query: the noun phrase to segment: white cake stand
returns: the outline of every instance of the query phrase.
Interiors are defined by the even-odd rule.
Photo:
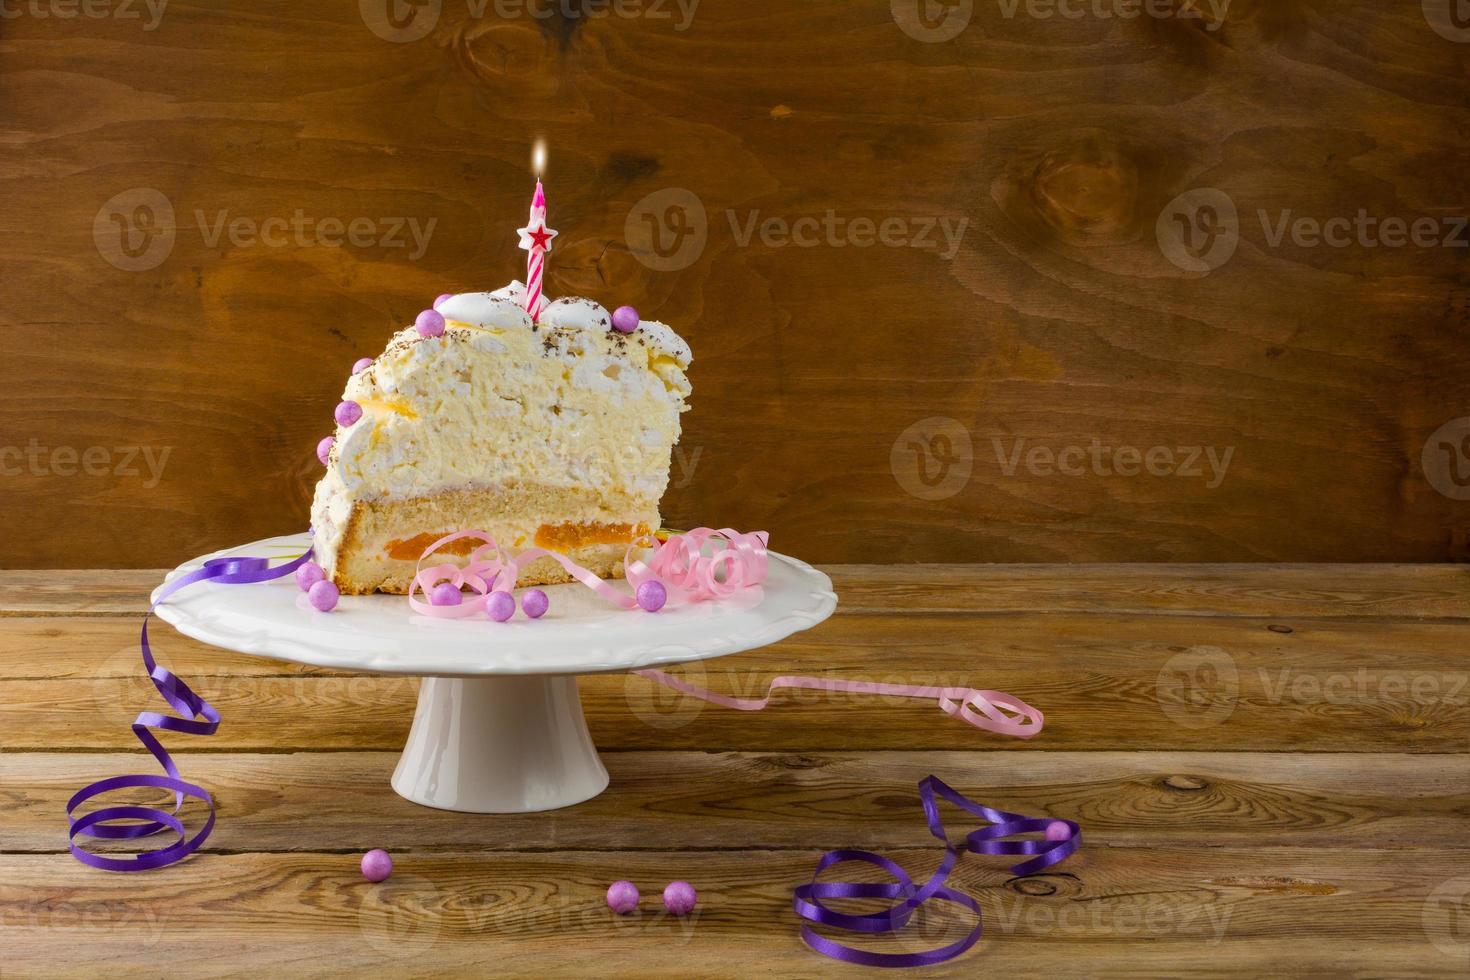
[[[196,584],[167,599],[156,614],[185,635],[220,648],[317,666],[381,674],[423,676],[411,732],[391,782],[395,791],[409,800],[439,809],[487,813],[531,812],[564,807],[590,799],[606,789],[609,777],[591,741],[582,712],[575,675],[622,671],[707,659],[761,647],[823,622],[837,604],[829,577],[804,563],[772,552],[767,582],[729,599],[680,605],[673,600],[658,614],[619,609],[580,585],[547,586],[551,612],[536,622],[519,613],[506,624],[482,618],[439,620],[414,614],[403,596],[344,596],[333,613],[313,610],[291,577],[253,585]],[[192,560],[170,573],[166,580],[200,567],[208,559],[237,555],[282,559],[301,554],[311,543],[305,534],[267,539]]]

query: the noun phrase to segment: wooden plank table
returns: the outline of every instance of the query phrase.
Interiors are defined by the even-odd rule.
[[[220,652],[158,629],[160,657],[224,711],[216,738],[169,738],[185,773],[216,793],[221,822],[201,855],[155,874],[115,875],[82,867],[66,853],[63,802],[78,786],[100,776],[152,769],[127,727],[136,712],[157,702],[136,664],[138,612],[159,571],[0,572],[0,926],[0,975],[57,975],[256,974],[523,972],[545,975],[858,975],[868,971],[823,959],[801,945],[789,897],[825,848],[876,848],[921,874],[937,859],[917,804],[916,782],[929,773],[998,808],[1078,820],[1085,849],[1049,874],[1016,880],[1000,859],[966,855],[954,880],[984,907],[986,938],[963,958],[919,974],[1180,975],[1187,972],[1466,976],[1470,959],[1470,570],[1452,566],[1092,566],[829,566],[843,603],[828,624],[763,651],[714,661],[683,675],[727,692],[750,693],[781,672],[972,685],[1011,691],[1048,712],[1046,732],[1029,744],[980,733],[915,703],[793,692],[757,716],[677,698],[634,676],[583,678],[588,719],[614,780],[605,795],[570,810],[527,816],[476,816],[427,810],[396,797],[387,783],[411,714],[415,683],[304,668]],[[953,939],[967,924],[935,908],[905,936],[872,947],[904,952]],[[702,904],[687,921],[662,915],[656,896],[675,877],[695,882]],[[617,919],[602,904],[608,882],[630,877],[646,896],[641,915]],[[357,855],[374,846],[393,852],[397,870],[386,884],[370,885],[357,873]]]

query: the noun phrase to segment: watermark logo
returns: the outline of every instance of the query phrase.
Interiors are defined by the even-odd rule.
[[[1422,10],[1426,21],[1434,32],[1447,40],[1458,43],[1470,43],[1470,0],[1422,0]]]
[[[1227,720],[1234,711],[1240,688],[1239,671],[1234,658],[1223,649],[1211,646],[1199,646],[1174,654],[1161,668],[1156,681],[1156,698],[1163,714],[1180,727],[1195,730],[1218,726]]]
[[[682,270],[694,264],[703,252],[708,240],[708,220],[704,204],[696,194],[684,188],[667,188],[648,195],[634,205],[626,218],[624,231],[625,241],[633,255],[645,266],[656,271],[665,272]]]
[[[177,234],[173,204],[164,194],[152,188],[140,187],[126,190],[114,196],[104,203],[95,216],[93,228],[94,244],[102,258],[117,269],[130,272],[146,271],[155,268],[167,259],[173,248]]]
[[[442,0],[359,0],[359,12],[366,26],[381,39],[394,43],[407,43],[419,40],[427,36],[437,24],[441,14]]]
[[[1206,274],[1224,265],[1234,255],[1240,239],[1239,217],[1233,200],[1222,191],[1212,188],[1195,188],[1177,196],[1161,211],[1156,223],[1156,237],[1161,251],[1168,260],[1184,271],[1200,274]]]
[[[143,31],[150,32],[157,29],[170,0],[0,0],[0,21],[20,18],[68,20],[80,17],[91,19],[139,20]]]
[[[433,882],[420,876],[396,871],[389,879],[366,887],[357,911],[359,932],[370,947],[385,956],[401,959],[424,955],[436,944],[442,929],[443,895]]]
[[[1422,468],[1429,483],[1441,494],[1454,500],[1470,500],[1470,416],[1449,421],[1436,430],[1425,443],[1421,455]]]
[[[892,19],[905,34],[914,40],[925,43],[943,43],[958,37],[969,25],[974,13],[974,0],[889,0]]]
[[[624,697],[627,705],[636,717],[649,727],[661,730],[674,730],[682,728],[694,722],[702,712],[706,702],[699,698],[638,674],[635,671],[648,665],[642,663],[625,674]],[[674,680],[703,690],[709,683],[706,669],[700,661],[692,661],[664,671]]]
[[[1431,944],[1439,951],[1458,960],[1463,969],[1470,970],[1470,877],[1457,877],[1441,883],[1427,895],[1422,910],[1422,927]]]
[[[1013,478],[1023,467],[1032,477],[1047,478],[1056,475],[1080,477],[1090,474],[1101,477],[1144,475],[1202,480],[1206,489],[1214,490],[1222,484],[1234,456],[1235,447],[1157,445],[1144,449],[1134,446],[1109,446],[1094,437],[1088,446],[1070,445],[1059,448],[1038,444],[1028,446],[1025,438],[1014,439],[1008,448],[1001,438],[992,438],[992,445],[1002,474]]]
[[[955,496],[969,483],[973,467],[973,445],[970,431],[956,419],[945,417],[930,417],[914,423],[899,434],[890,451],[890,470],[901,488],[917,499],[929,501],[943,500]]]

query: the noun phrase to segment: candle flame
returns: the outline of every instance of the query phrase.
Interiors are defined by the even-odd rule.
[[[533,150],[533,170],[538,179],[542,176],[545,167],[547,152],[544,140],[538,139],[534,145]]]

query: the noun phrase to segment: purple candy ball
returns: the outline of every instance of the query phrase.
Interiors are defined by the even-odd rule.
[[[364,357],[355,362],[352,368],[351,373],[355,376],[373,365],[375,359],[368,357]]]
[[[434,301],[432,305],[433,309],[437,310],[440,305],[445,301],[453,297],[456,294],[446,293],[444,294],[440,294]]]
[[[314,562],[307,562],[298,568],[295,573],[295,579],[301,591],[309,591],[311,587],[325,578],[324,570]]]
[[[544,615],[549,609],[549,599],[546,593],[539,589],[531,589],[524,594],[521,601],[522,610],[529,618],[537,619]]]
[[[327,465],[330,452],[335,444],[335,438],[332,436],[327,436],[319,441],[316,449],[317,457],[324,466]]]
[[[338,588],[329,580],[323,580],[312,585],[307,592],[308,601],[317,610],[323,612],[330,612],[336,607],[340,594]]]
[[[503,591],[496,591],[489,595],[486,607],[487,613],[491,619],[497,622],[504,622],[508,620],[514,615],[516,604],[513,594]]]
[[[617,308],[612,315],[612,324],[614,329],[625,334],[630,334],[638,329],[641,321],[638,311],[633,307],[625,305]]]
[[[616,913],[621,915],[630,913],[637,908],[640,897],[638,890],[634,884],[626,880],[619,880],[610,885],[606,894],[606,902],[609,908]]]
[[[656,580],[650,580],[642,583],[637,587],[636,594],[637,603],[644,610],[650,612],[657,612],[664,606],[667,599],[667,591],[663,584]]]
[[[432,589],[430,596],[430,603],[434,606],[456,606],[461,604],[463,597],[460,589],[450,582],[441,582]]]
[[[392,860],[390,855],[382,849],[373,849],[363,855],[360,864],[362,875],[370,882],[380,882],[388,878],[392,870]]]
[[[363,410],[357,402],[349,400],[344,400],[336,408],[334,414],[335,420],[344,427],[349,427],[356,423],[363,416]]]
[[[445,329],[445,318],[435,310],[423,310],[417,317],[415,323],[416,330],[424,338],[437,337],[443,334]]]
[[[697,894],[693,886],[686,881],[679,880],[668,883],[663,892],[663,902],[666,909],[672,914],[678,916],[688,915],[694,908],[697,902]]]
[[[1068,839],[1071,835],[1071,828],[1065,823],[1061,821],[1052,821],[1045,829],[1045,839],[1049,841],[1063,841]]]

